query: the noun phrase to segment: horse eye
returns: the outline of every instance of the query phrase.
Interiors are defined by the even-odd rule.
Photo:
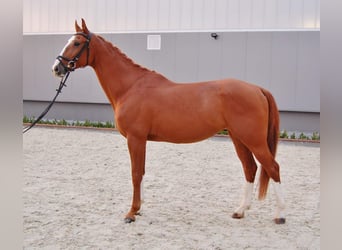
[[[80,45],[80,43],[76,41],[75,43],[74,41],[74,46],[76,46],[76,47]]]

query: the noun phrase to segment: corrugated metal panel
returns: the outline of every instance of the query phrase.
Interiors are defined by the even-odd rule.
[[[161,50],[146,50],[146,43],[149,33],[109,34],[102,35],[117,46],[138,64],[157,71],[176,82],[190,82],[211,80],[232,77],[251,82],[269,89],[275,96],[279,109],[283,111],[296,111],[319,112],[320,108],[319,43],[320,31],[297,31],[281,32],[276,31],[272,32],[218,32],[219,36],[217,40],[212,38],[210,32],[161,33]],[[26,35],[24,39],[23,58],[23,94],[24,100],[32,100],[47,101],[51,99],[55,91],[54,85],[59,81],[51,73],[51,67],[54,60],[71,35],[38,35],[32,36]],[[103,92],[93,71],[89,66],[72,73],[67,90],[59,97],[58,101],[88,103],[109,103]],[[33,58],[40,64],[32,63]]]
[[[85,18],[94,32],[164,31],[213,30],[221,30],[242,29],[246,30],[255,29],[320,29],[320,0],[196,0],[72,0],[24,0],[23,5],[23,27],[24,33],[66,33],[73,32],[73,23],[75,19]]]

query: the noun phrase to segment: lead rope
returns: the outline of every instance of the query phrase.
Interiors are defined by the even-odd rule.
[[[68,78],[70,71],[67,71],[66,75],[61,79],[60,84],[58,89],[56,89],[57,92],[55,96],[48,106],[47,107],[40,115],[35,121],[28,126],[23,129],[23,133],[27,132],[29,130],[39,122],[48,112],[52,106],[54,104],[57,97],[60,94],[63,87],[66,86],[65,83]]]

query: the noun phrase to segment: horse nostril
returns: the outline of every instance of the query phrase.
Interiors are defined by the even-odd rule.
[[[54,72],[57,73],[59,72],[59,68],[57,64],[54,68]]]

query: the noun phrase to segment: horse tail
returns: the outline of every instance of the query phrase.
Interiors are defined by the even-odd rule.
[[[279,135],[279,114],[277,106],[274,98],[270,92],[264,89],[261,89],[262,92],[267,99],[268,102],[269,112],[268,126],[267,141],[269,149],[274,158],[276,154]],[[259,200],[263,200],[265,198],[267,191],[270,177],[269,176],[263,167],[261,169],[259,180],[259,193],[258,198]]]

